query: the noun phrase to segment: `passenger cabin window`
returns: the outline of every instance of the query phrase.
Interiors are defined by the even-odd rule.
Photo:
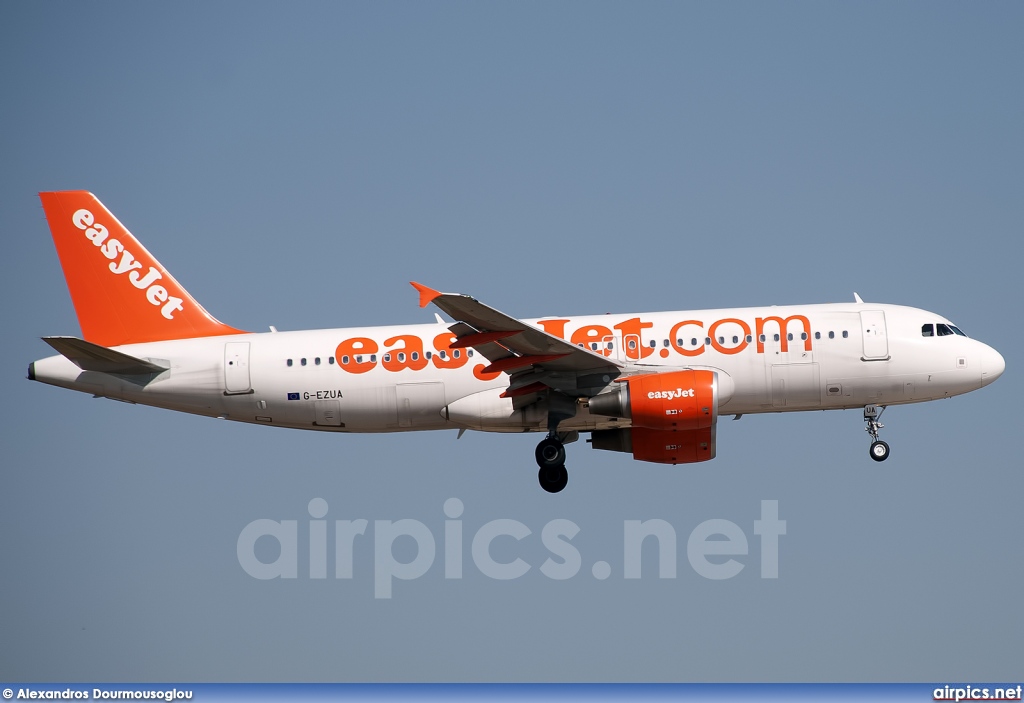
[[[939,322],[936,326],[937,332],[937,336],[950,336],[954,334],[948,325]]]
[[[650,339],[649,345],[651,348],[655,348],[656,346],[656,341],[652,339],[651,341]]]
[[[848,338],[848,331],[844,330],[842,333],[842,337],[845,339]]]
[[[828,336],[829,339],[833,339],[835,338],[835,334],[834,331],[829,331]]]
[[[302,366],[306,366],[307,364],[307,359],[305,358],[301,358],[300,361],[300,365]]]
[[[329,365],[334,365],[335,363],[335,358],[334,356],[330,356],[328,360]]]
[[[316,357],[314,360],[314,364],[316,365],[320,365],[321,363],[321,359],[320,357]]]
[[[293,360],[289,358],[289,360],[288,358],[286,364],[288,367],[292,367],[293,365]]]
[[[930,337],[934,336],[934,325],[930,323],[922,326],[922,337]]]
[[[819,340],[821,339],[821,335],[820,332],[815,332],[815,340]]]

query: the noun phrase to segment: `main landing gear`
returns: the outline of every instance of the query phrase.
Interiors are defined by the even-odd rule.
[[[538,477],[541,487],[549,493],[557,493],[563,490],[568,482],[568,473],[565,466],[566,453],[564,444],[574,442],[578,437],[578,431],[558,432],[560,422],[572,418],[576,413],[577,400],[558,392],[552,391],[547,394],[547,421],[548,435],[537,446],[535,456],[539,469]]]
[[[535,455],[539,470],[538,476],[541,487],[549,493],[558,493],[566,487],[568,480],[568,474],[564,464],[566,456],[564,445],[557,435],[550,435],[538,444]]]
[[[880,440],[878,436],[879,432],[884,426],[879,420],[885,408],[872,405],[867,405],[864,409],[864,419],[867,424],[866,430],[871,437],[872,443],[870,446],[869,453],[872,459],[878,462],[883,461],[889,457],[890,449],[886,442]]]

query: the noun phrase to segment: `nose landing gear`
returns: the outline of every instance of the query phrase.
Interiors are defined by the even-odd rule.
[[[885,408],[872,405],[867,405],[864,409],[864,419],[867,424],[866,430],[869,434],[872,440],[869,450],[869,454],[874,461],[880,462],[887,459],[890,452],[889,445],[885,442],[880,440],[878,436],[879,432],[885,426],[879,420]]]

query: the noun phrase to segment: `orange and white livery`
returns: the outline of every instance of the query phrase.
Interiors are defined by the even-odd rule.
[[[415,282],[421,307],[433,304],[455,321],[427,324],[251,334],[215,320],[90,192],[42,192],[41,199],[82,330],[82,337],[44,337],[59,354],[30,364],[29,379],[101,396],[212,417],[280,427],[339,432],[383,432],[448,429],[545,433],[535,452],[542,487],[554,493],[566,486],[565,445],[589,432],[592,448],[625,452],[642,461],[676,464],[709,460],[715,457],[719,416],[788,411],[863,408],[875,461],[887,459],[889,446],[877,438],[884,407],[944,398],[978,389],[1002,375],[1005,361],[995,349],[969,338],[945,317],[916,308],[862,302],[776,307],[516,319],[465,295],[442,293]]]

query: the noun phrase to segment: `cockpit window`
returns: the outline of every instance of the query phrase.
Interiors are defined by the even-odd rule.
[[[934,325],[930,323],[922,326],[922,337],[930,337],[934,336]]]
[[[949,326],[943,323],[938,323],[936,326],[938,336],[949,336],[954,334],[954,333]]]
[[[949,326],[956,335],[966,337],[967,335],[960,330],[957,326],[951,325]]]

